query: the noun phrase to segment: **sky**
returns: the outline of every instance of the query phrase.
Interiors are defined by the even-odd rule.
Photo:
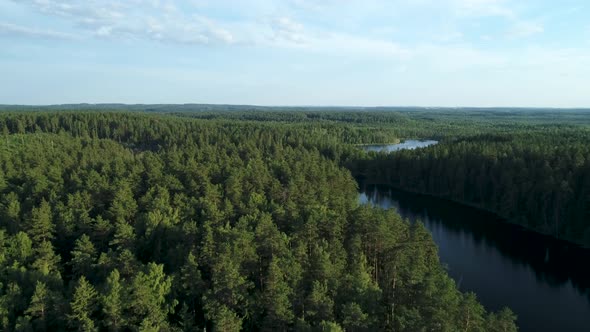
[[[367,106],[590,107],[590,0],[276,0],[0,0],[0,104],[127,103],[203,103],[273,105]]]

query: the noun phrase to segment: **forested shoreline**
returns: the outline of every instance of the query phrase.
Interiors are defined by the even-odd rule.
[[[362,115],[329,113],[311,121],[278,120],[269,114],[195,119],[200,113],[156,114],[69,111],[65,112],[15,112],[0,114],[0,325],[5,331],[82,330],[192,331],[205,328],[218,331],[267,330],[516,331],[516,316],[508,309],[489,313],[471,293],[461,293],[438,260],[437,249],[428,231],[419,223],[407,222],[394,212],[360,205],[357,199],[357,185],[349,170],[342,166],[365,155],[353,145],[391,139],[428,131],[403,114],[385,115],[391,126],[379,122],[383,114],[365,123]]]
[[[351,163],[349,167],[355,175],[375,183],[392,185],[397,188],[448,199],[493,212],[513,223],[544,234],[590,247],[590,149],[587,143],[590,139],[590,130],[559,129],[552,132],[535,132],[494,135],[481,135],[443,141],[437,145],[415,151],[402,151],[392,154],[372,154]]]

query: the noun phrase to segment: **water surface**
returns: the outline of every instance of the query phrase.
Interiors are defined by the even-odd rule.
[[[386,208],[395,208],[403,217],[413,221],[421,220],[430,231],[439,248],[440,261],[447,265],[449,274],[458,284],[462,291],[474,291],[486,308],[494,311],[508,305],[518,316],[519,331],[590,331],[590,251],[535,233],[527,231],[520,227],[503,222],[495,215],[454,203],[429,197],[402,192],[385,187],[361,185],[360,201]]]
[[[432,140],[422,140],[424,141],[416,140],[407,140],[403,142],[398,144],[381,144],[363,145],[363,149],[367,151],[384,152],[392,152],[406,149],[413,150],[413,149],[425,147],[439,143],[438,141]]]

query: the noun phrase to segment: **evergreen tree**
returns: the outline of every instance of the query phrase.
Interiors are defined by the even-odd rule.
[[[79,331],[92,331],[96,330],[95,323],[93,317],[97,307],[97,293],[93,286],[88,282],[83,275],[79,280],[74,292],[72,300],[70,303],[71,313],[67,316],[71,327]]]
[[[47,288],[46,284],[38,281],[35,288],[34,292],[31,298],[29,307],[25,311],[31,322],[36,329],[41,330],[48,330],[48,322],[47,322],[51,306],[51,299],[50,292]]]
[[[52,244],[48,241],[44,241],[40,243],[38,248],[36,248],[36,253],[37,259],[33,262],[32,267],[44,275],[54,274],[59,275],[59,265],[58,265],[61,260],[60,256],[55,253]]]
[[[52,222],[51,209],[49,203],[43,199],[39,207],[32,208],[31,215],[30,225],[28,230],[28,234],[35,243],[39,243],[43,241],[51,241],[54,237],[55,227]]]
[[[182,289],[182,293],[187,300],[188,305],[183,303],[183,310],[185,310],[183,318],[186,324],[192,325],[196,324],[197,316],[197,310],[201,305],[201,299],[205,289],[205,285],[201,277],[201,273],[195,256],[190,251],[184,265],[180,271],[180,280]]]
[[[149,263],[145,272],[141,271],[133,280],[131,286],[131,292],[129,300],[130,305],[129,309],[131,316],[131,323],[145,327],[143,328],[164,329],[168,328],[168,323],[167,318],[169,313],[172,313],[177,301],[169,299],[172,283],[172,279],[165,274],[163,270],[163,265],[159,265],[154,263]]]
[[[477,301],[476,297],[474,293],[468,293],[464,295],[459,308],[459,323],[461,331],[470,331],[477,332],[485,330],[485,309]]]
[[[291,288],[284,279],[284,274],[279,267],[274,258],[270,263],[268,269],[265,287],[263,294],[263,300],[266,316],[263,322],[264,328],[268,330],[285,330],[290,323],[292,322],[294,317],[292,309],[291,299],[293,292]]]
[[[0,225],[4,226],[10,233],[16,233],[17,231],[22,229],[22,225],[20,225],[20,220],[21,206],[18,195],[14,192],[10,192],[5,195],[2,202],[0,206],[2,210],[3,219],[0,223]]]
[[[104,317],[102,321],[104,327],[111,331],[120,331],[125,324],[124,312],[125,294],[118,270],[114,269],[107,278],[104,293],[100,298]]]
[[[488,318],[486,322],[486,326],[488,327],[488,331],[493,332],[517,332],[518,329],[515,323],[517,318],[515,314],[511,310],[507,308],[503,308],[497,313],[491,313]]]
[[[96,257],[96,251],[94,245],[86,234],[83,234],[79,239],[75,241],[75,246],[71,253],[72,257],[70,264],[72,265],[72,271],[75,276],[90,276],[95,263]]]

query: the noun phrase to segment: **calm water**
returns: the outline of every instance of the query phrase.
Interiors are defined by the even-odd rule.
[[[432,140],[419,141],[417,140],[407,140],[403,142],[398,144],[371,145],[364,145],[363,147],[366,151],[385,152],[392,152],[407,149],[413,149],[430,146],[438,143],[438,141]]]
[[[439,248],[440,261],[448,266],[449,273],[457,282],[462,291],[474,291],[487,309],[496,310],[508,305],[517,315],[520,331],[590,331],[590,252],[551,238],[527,231],[517,226],[503,223],[494,215],[464,206],[433,198],[403,192],[384,187],[361,185],[360,202],[396,209],[403,217],[413,221],[421,220],[430,231]]]

